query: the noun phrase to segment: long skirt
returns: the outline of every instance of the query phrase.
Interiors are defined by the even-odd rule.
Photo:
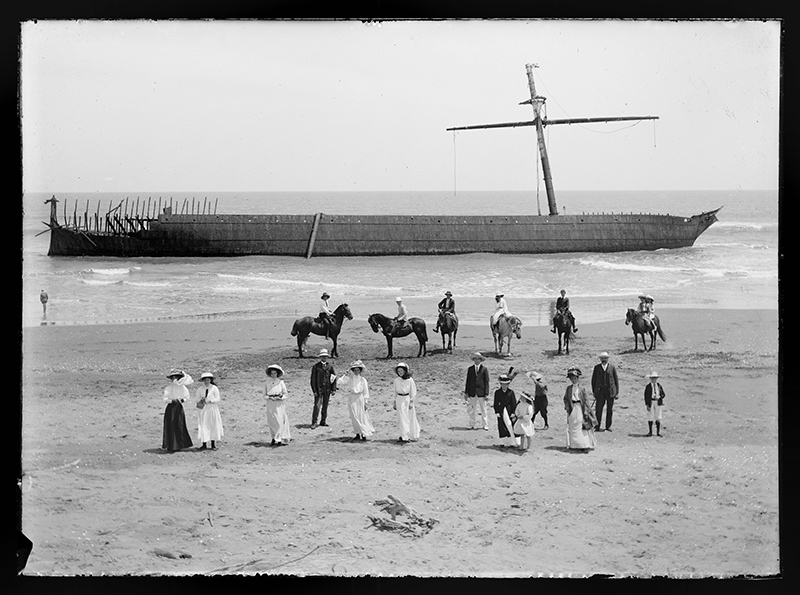
[[[415,440],[419,439],[421,429],[417,419],[415,407],[410,407],[410,395],[396,395],[397,429],[400,438],[406,440]]]
[[[506,446],[519,446],[519,439],[514,434],[513,425],[507,410],[504,408],[501,415],[497,419],[499,436],[501,439],[501,443]]]
[[[348,409],[354,432],[368,438],[374,431],[365,406],[364,398],[357,393],[353,393],[349,398],[348,405]]]
[[[198,411],[199,416],[198,433],[198,440],[203,443],[220,440],[223,436],[223,427],[219,407],[216,403],[207,403],[204,407]]]
[[[172,401],[166,407],[164,415],[162,449],[169,451],[176,451],[192,447],[192,441],[186,426],[185,415],[183,406],[180,402]]]
[[[572,411],[568,417],[567,438],[567,447],[570,449],[592,449],[596,447],[596,440],[593,428],[588,430],[583,429],[583,411],[581,402],[572,402]]]
[[[266,414],[268,426],[272,440],[277,442],[288,443],[291,438],[288,418],[284,400],[268,399],[266,406]]]

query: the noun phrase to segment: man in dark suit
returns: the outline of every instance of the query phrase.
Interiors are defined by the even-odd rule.
[[[609,362],[609,355],[606,351],[599,354],[600,363],[594,367],[591,383],[595,400],[596,418],[596,422],[595,431],[600,431],[603,408],[607,405],[607,411],[605,427],[606,432],[611,430],[614,400],[617,398],[619,386],[617,371],[613,363]]]
[[[313,365],[311,372],[311,386],[314,397],[314,404],[312,416],[312,429],[317,427],[317,420],[320,419],[320,426],[328,426],[326,422],[328,405],[330,396],[335,389],[335,381],[330,379],[335,377],[334,367],[328,361],[328,353],[327,349],[322,349],[319,354],[320,360]]]
[[[468,368],[464,396],[467,407],[471,428],[488,430],[487,403],[490,382],[488,370],[482,363],[485,359],[480,352],[476,352],[471,357],[474,364]]]
[[[575,319],[570,309],[570,299],[566,296],[566,292],[563,288],[560,292],[560,297],[557,298],[555,308],[556,314],[560,312],[570,320],[573,332],[579,331],[575,325]],[[550,332],[556,333],[556,315],[553,318],[553,327]]]
[[[644,392],[644,399],[648,415],[648,419],[649,431],[647,435],[649,437],[653,435],[653,423],[655,422],[657,430],[657,436],[662,437],[661,430],[662,412],[661,410],[665,396],[665,391],[658,381],[659,377],[656,372],[652,372],[648,377],[650,381],[646,386]]]

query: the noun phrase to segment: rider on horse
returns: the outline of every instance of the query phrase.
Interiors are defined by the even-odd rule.
[[[437,322],[434,329],[434,333],[439,332],[439,328],[444,321],[447,315],[451,315],[457,323],[457,316],[455,312],[455,303],[452,297],[452,293],[449,291],[445,291],[445,297],[438,304],[438,308],[439,314]]]
[[[508,308],[504,299],[504,294],[497,293],[495,297],[496,303],[496,307],[494,312],[491,318],[492,328],[496,327],[500,318],[500,316],[505,315],[508,319],[512,316]]]
[[[329,307],[328,302],[330,295],[326,292],[324,292],[321,297],[321,302],[320,306],[319,319],[325,330],[325,338],[329,340],[329,333],[331,322],[333,319],[333,313]]]
[[[392,325],[389,330],[389,335],[392,336],[396,334],[406,323],[409,317],[407,307],[402,302],[401,298],[397,296],[396,301],[398,308],[398,313],[392,321]]]
[[[654,299],[649,295],[639,295],[640,302],[637,309],[637,310],[643,317],[646,320],[651,324],[654,330],[656,330],[657,326],[654,319],[655,316],[654,311]]]
[[[566,292],[563,288],[560,292],[561,296],[556,299],[556,316],[553,317],[553,327],[550,332],[556,333],[556,320],[558,313],[565,317],[570,321],[574,333],[575,332],[579,331],[575,325],[575,319],[569,308],[570,304],[569,299],[566,295]]]

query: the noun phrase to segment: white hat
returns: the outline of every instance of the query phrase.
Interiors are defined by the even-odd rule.
[[[598,356],[598,358],[608,358],[610,357],[608,353],[608,352],[603,351],[605,352],[601,352]]]
[[[482,361],[486,359],[480,352],[474,352],[470,357],[471,360],[479,359]]]
[[[402,298],[400,297],[396,297],[395,301],[398,302],[402,302]]]
[[[531,375],[532,377],[537,380],[541,380],[543,378],[541,374],[535,371],[531,373]]]
[[[498,292],[495,296],[496,298],[501,297],[499,298],[504,297],[504,294]]]
[[[167,378],[178,377],[182,377],[186,374],[181,370],[177,369],[172,369],[166,376]]]
[[[657,372],[653,371],[648,376],[648,378],[659,378],[659,374]]]
[[[211,373],[209,372],[205,372],[201,374],[200,379],[201,380],[206,379],[204,378],[209,378],[213,379],[214,377],[215,376]]]
[[[284,375],[284,371],[283,370],[279,365],[275,364],[270,364],[272,365],[267,366],[266,371],[267,375],[269,375],[270,370],[274,369],[278,372],[278,376],[279,378],[283,376]]]
[[[350,364],[349,369],[351,370],[355,368],[358,368],[363,370],[365,366],[364,365],[361,360],[355,360]]]
[[[409,367],[406,363],[402,362],[400,362],[395,366],[395,370],[399,369],[397,368],[402,368],[406,370],[407,371],[409,371]]]
[[[318,356],[319,357],[328,357],[329,355],[328,350],[324,348],[322,348],[319,353]]]

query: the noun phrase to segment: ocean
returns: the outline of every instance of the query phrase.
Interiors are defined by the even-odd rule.
[[[49,206],[44,203],[52,193],[26,193],[23,198],[23,267],[22,327],[44,324],[39,294],[42,289],[48,293],[47,324],[127,323],[152,320],[231,319],[316,315],[323,290],[331,294],[330,306],[348,303],[355,319],[365,321],[371,313],[396,314],[395,297],[402,297],[412,315],[435,323],[436,305],[446,290],[452,291],[462,324],[486,324],[494,308],[494,294],[504,293],[510,311],[520,317],[526,326],[548,326],[553,302],[562,288],[566,290],[578,324],[625,319],[625,310],[638,304],[637,294],[646,293],[654,296],[656,311],[682,307],[757,309],[778,307],[778,191],[740,191],[633,191],[618,192],[558,191],[558,207],[568,214],[611,212],[663,213],[687,216],[720,207],[719,220],[689,248],[608,254],[502,255],[485,253],[445,256],[329,257],[312,258],[260,256],[225,258],[108,258],[47,256]],[[217,213],[260,214],[496,214],[515,215],[547,213],[547,202],[543,192],[449,192],[223,192],[55,193],[58,200],[77,201],[82,212],[88,199],[90,212],[123,199],[206,200],[217,205]]]

